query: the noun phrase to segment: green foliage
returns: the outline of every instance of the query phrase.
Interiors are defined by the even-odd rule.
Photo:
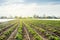
[[[16,35],[15,39],[18,40],[23,40],[22,33],[22,21],[20,21],[19,28],[18,29],[18,33]]]
[[[16,40],[22,40],[22,34],[17,33],[16,38]]]
[[[29,32],[30,33],[31,33],[35,40],[42,40],[42,38],[36,33],[34,29],[32,29],[29,25],[25,23],[26,26]]]
[[[0,35],[0,40],[6,39],[4,38],[7,36],[3,35],[1,37]]]
[[[50,35],[49,40],[60,40],[60,38],[58,37],[51,36]]]
[[[33,35],[35,35],[35,32],[31,31],[34,29],[36,29],[42,34],[46,37],[50,39],[51,40],[60,40],[58,36],[60,33],[60,21],[50,20],[26,20],[24,21],[26,25],[27,23],[27,28],[30,29],[29,32]],[[30,27],[30,26],[34,28],[32,29]],[[52,35],[54,37],[49,37]],[[29,26],[28,27],[28,25],[29,25]],[[54,34],[53,35],[53,33],[54,33]],[[56,34],[55,35],[55,33],[56,33]]]
[[[9,36],[16,27],[17,24],[16,24],[10,28],[6,31],[4,32],[2,36],[0,36],[0,40],[2,40],[8,37],[9,37]]]

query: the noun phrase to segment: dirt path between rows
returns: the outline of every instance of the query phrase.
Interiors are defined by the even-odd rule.
[[[15,40],[15,37],[17,33],[18,27],[12,32],[12,33],[8,39],[6,40]]]
[[[3,31],[0,32],[0,36],[4,34],[3,33],[14,25],[16,23],[12,24],[1,30]]]
[[[36,31],[38,35],[44,40],[49,40],[45,38],[39,33],[41,32],[38,32],[38,30],[31,25],[30,24],[31,28],[33,28],[35,31],[35,33]]]
[[[23,40],[30,40],[30,38],[27,30],[26,27],[23,27]]]

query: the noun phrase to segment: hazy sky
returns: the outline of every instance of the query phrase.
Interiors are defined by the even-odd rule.
[[[33,16],[35,14],[41,16],[45,14],[47,15],[45,16],[60,16],[60,0],[0,0],[0,16]]]

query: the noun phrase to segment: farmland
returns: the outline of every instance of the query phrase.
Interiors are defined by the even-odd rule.
[[[13,20],[3,23],[5,22],[1,23],[0,24],[0,40],[60,40],[60,21],[58,20],[41,20],[27,19],[15,19],[17,20]]]

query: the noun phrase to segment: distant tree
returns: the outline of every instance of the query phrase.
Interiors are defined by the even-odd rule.
[[[36,15],[34,13],[33,17],[36,18]]]
[[[47,16],[47,19],[52,19],[52,16]]]
[[[0,18],[3,19],[7,19],[7,17],[5,16],[1,16]]]
[[[20,17],[16,16],[14,18],[18,19]]]
[[[37,15],[33,15],[33,18],[41,18]]]
[[[20,16],[19,18],[21,19],[23,17]]]
[[[57,19],[57,17],[55,16],[52,17],[55,19]]]

